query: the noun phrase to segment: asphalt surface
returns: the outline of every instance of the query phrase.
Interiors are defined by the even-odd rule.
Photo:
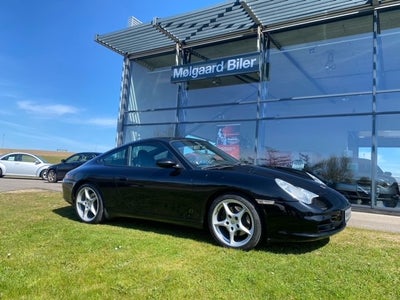
[[[381,231],[400,233],[400,214],[393,215],[382,213],[372,213],[356,211],[353,210],[349,225],[347,226]],[[2,177],[0,180],[0,192],[27,191],[46,190],[60,192],[62,191],[61,182],[52,183],[39,179],[14,178],[8,177]]]
[[[0,180],[0,192],[6,192],[24,190],[39,190],[62,191],[61,182],[54,183],[50,183],[46,181],[41,179],[21,178],[6,177],[2,177]]]
[[[349,227],[353,227],[374,230],[400,233],[400,215],[392,215],[373,213],[358,212],[353,210],[351,218],[348,225]]]

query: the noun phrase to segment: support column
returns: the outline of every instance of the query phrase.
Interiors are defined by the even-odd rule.
[[[124,127],[126,119],[126,114],[128,107],[129,92],[130,80],[130,62],[129,58],[125,56],[124,58],[121,82],[120,97],[120,101],[119,114],[117,124],[117,129],[116,146],[120,146],[124,144]]]
[[[181,137],[186,135],[185,124],[180,124],[186,120],[186,114],[183,112],[182,107],[186,106],[188,98],[187,91],[187,86],[188,88],[187,82],[178,82],[177,101],[176,119],[175,132],[175,136]],[[178,42],[176,45],[176,66],[187,64],[190,60],[190,55],[188,55],[188,52],[184,50]]]

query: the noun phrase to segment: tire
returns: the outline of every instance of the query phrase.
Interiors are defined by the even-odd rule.
[[[75,206],[75,210],[80,220],[86,223],[90,223],[94,224],[103,222],[104,217],[104,213],[102,196],[96,187],[90,184],[83,184],[78,190],[76,195]]]
[[[393,208],[397,206],[399,200],[397,199],[392,199],[388,200],[383,200],[383,205],[386,207]]]
[[[227,194],[216,198],[212,203],[208,213],[208,226],[213,237],[218,244],[225,247],[244,250],[249,250],[257,246],[262,236],[262,223],[258,212],[253,204],[246,199],[240,196]]]
[[[47,170],[48,169],[44,170],[40,173],[40,177],[42,180],[46,180],[47,178]]]
[[[51,183],[56,183],[57,181],[57,175],[55,170],[53,169],[52,169],[48,171],[47,174],[47,181]]]

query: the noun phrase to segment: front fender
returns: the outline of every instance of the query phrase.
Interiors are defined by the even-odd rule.
[[[48,168],[48,167],[42,167],[38,169],[36,173],[37,178],[38,177],[41,177],[42,172],[45,171],[47,172]]]
[[[2,164],[0,162],[0,177],[4,176],[6,173],[6,167]]]

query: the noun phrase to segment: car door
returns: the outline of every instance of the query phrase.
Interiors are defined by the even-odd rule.
[[[27,154],[23,154],[20,156],[20,160],[16,166],[18,174],[22,175],[23,176],[36,176],[36,174],[41,162],[35,157],[31,155]]]
[[[167,221],[184,224],[201,222],[201,217],[199,213],[199,209],[193,206],[193,202],[191,172],[183,168],[179,169],[171,167],[160,167],[156,162],[164,159],[177,160],[168,149],[165,145],[154,143],[141,144],[132,148],[130,152],[131,162],[129,166],[120,170],[119,176],[114,179],[120,196],[119,200],[118,209],[120,213],[148,219]]]
[[[63,178],[67,172],[77,167],[81,164],[83,163],[82,156],[79,154],[77,154],[70,157],[61,163],[57,168],[57,177],[59,178]]]

